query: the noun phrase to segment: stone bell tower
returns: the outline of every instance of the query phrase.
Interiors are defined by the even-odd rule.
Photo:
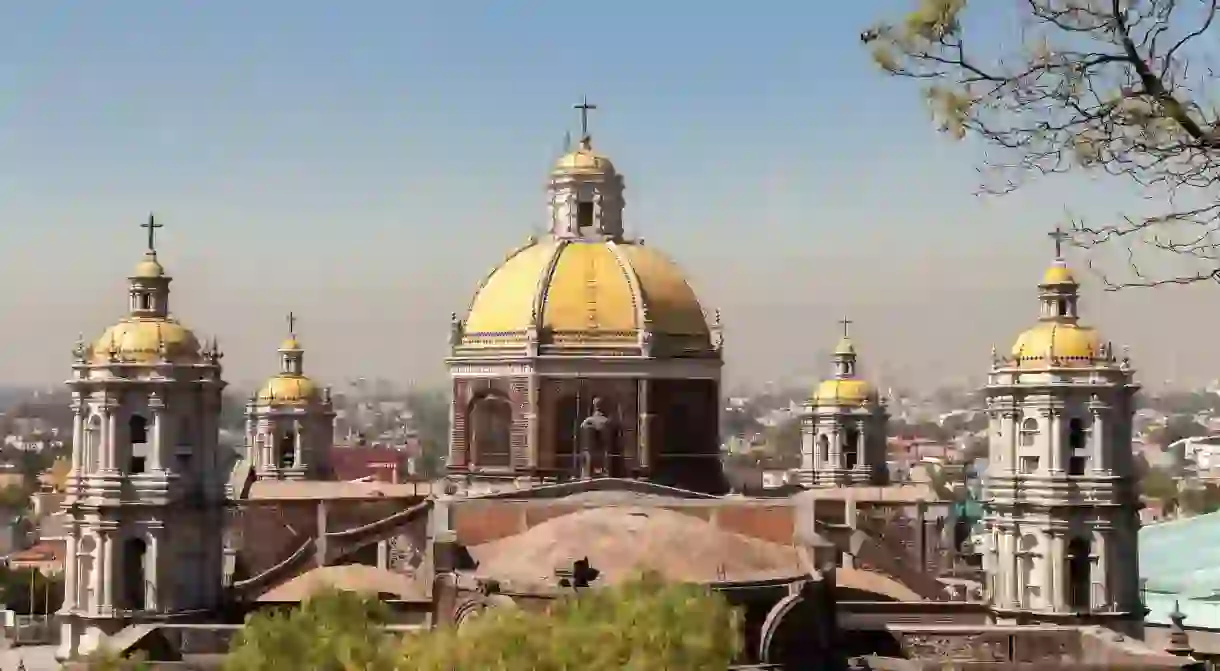
[[[329,453],[332,446],[335,414],[329,388],[321,388],[303,372],[304,351],[296,335],[296,316],[289,312],[288,319],[289,336],[279,345],[280,372],[269,379],[251,399],[247,406],[247,463],[252,464],[257,479],[298,480],[324,480],[329,474]]]
[[[1111,346],[1096,330],[1080,323],[1078,284],[1063,259],[1060,244],[1065,235],[1055,230],[1056,257],[1039,283],[1040,314],[1036,323],[1020,335],[1008,355],[995,354],[985,390],[990,418],[988,470],[985,475],[986,537],[984,560],[987,596],[997,620],[1104,625],[1141,638],[1144,614],[1140,596],[1138,556],[1139,500],[1131,442],[1135,392],[1134,372],[1126,356],[1116,357]]]
[[[159,620],[176,613],[214,609],[221,601],[226,462],[218,453],[217,439],[223,382],[220,351],[215,340],[206,346],[169,314],[170,279],[157,257],[154,234],[161,225],[149,218],[147,252],[129,278],[129,313],[91,344],[77,343],[69,386],[74,419],[71,467],[64,506],[69,520],[59,656],[64,659],[93,651],[103,639],[128,625]]]
[[[857,354],[849,333],[850,319],[843,318],[843,334],[833,353],[833,377],[821,382],[805,404],[802,420],[802,455],[801,482],[807,486],[875,485],[888,483],[888,465],[886,459],[886,437],[888,418],[886,408],[873,386],[859,376]]]

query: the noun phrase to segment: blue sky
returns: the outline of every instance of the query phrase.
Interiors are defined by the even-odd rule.
[[[600,106],[591,120],[595,141],[627,174],[628,227],[681,262],[708,307],[722,306],[729,326],[730,376],[752,382],[820,374],[841,313],[851,313],[873,369],[901,381],[953,380],[983,371],[991,342],[1004,346],[1035,314],[1031,288],[1050,253],[1045,235],[1069,202],[1086,210],[1112,199],[1116,183],[1036,190],[999,201],[976,199],[972,151],[935,135],[913,87],[877,75],[856,36],[874,18],[895,12],[906,1],[724,4],[676,2],[558,3],[238,1],[182,2],[127,0],[119,2],[0,3],[0,261],[0,309],[10,346],[0,351],[0,379],[26,382],[62,379],[75,334],[97,334],[123,310],[123,276],[142,251],[139,224],[151,209],[164,220],[162,255],[175,278],[174,309],[185,322],[227,344],[231,379],[251,380],[271,371],[285,311],[296,310],[315,373],[438,380],[449,311],[460,311],[485,271],[542,223],[544,173],[578,118],[570,106],[584,94]],[[1104,317],[1141,351],[1157,351],[1145,314],[1121,319],[1127,312],[1164,309],[1165,300],[1107,299]],[[1164,353],[1151,361],[1160,376],[1179,369]],[[1211,352],[1203,337],[1179,352]]]

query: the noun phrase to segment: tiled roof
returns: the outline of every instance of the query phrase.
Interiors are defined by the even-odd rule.
[[[66,544],[62,541],[44,541],[34,545],[29,548],[9,554],[7,558],[11,562],[35,562],[62,561],[66,553]]]

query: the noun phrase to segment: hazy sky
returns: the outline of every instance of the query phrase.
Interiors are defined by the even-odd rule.
[[[976,378],[987,369],[991,344],[1006,347],[1036,315],[1035,284],[1052,252],[1045,233],[1070,209],[1108,217],[1112,204],[1129,197],[1127,183],[1050,184],[999,200],[977,198],[972,150],[935,134],[914,88],[876,74],[857,38],[863,26],[907,1],[716,3],[673,2],[513,3],[280,0],[185,2],[126,0],[119,2],[8,2],[0,8],[0,382],[43,383],[66,378],[77,332],[93,338],[125,310],[125,276],[144,250],[140,224],[152,209],[166,225],[158,247],[174,281],[173,311],[201,334],[221,337],[229,379],[242,383],[273,373],[286,311],[297,312],[309,371],[336,384],[355,374],[403,381],[441,379],[449,312],[462,311],[486,271],[545,221],[543,182],[583,93],[600,106],[591,120],[597,146],[613,157],[627,179],[628,227],[686,267],[706,307],[724,311],[730,379],[743,382],[786,381],[824,373],[842,314],[853,316],[864,369],[891,381],[926,385]],[[1083,309],[1118,344],[1129,344],[1144,381],[1211,379],[1217,370],[1215,287],[1104,296],[1093,289]]]

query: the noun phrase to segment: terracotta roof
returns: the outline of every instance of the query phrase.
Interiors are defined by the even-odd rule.
[[[329,454],[330,467],[336,480],[347,481],[370,478],[383,482],[393,482],[395,478],[404,479],[407,474],[408,452],[387,447],[365,446],[339,447],[331,447]]]
[[[26,549],[9,554],[7,558],[11,562],[35,562],[62,561],[66,554],[66,543],[62,541],[42,541]]]
[[[258,601],[286,603],[302,601],[321,588],[329,587],[368,594],[389,594],[403,600],[427,600],[425,589],[414,576],[360,564],[318,567],[281,584],[273,587],[258,598]]]
[[[516,585],[555,585],[555,569],[569,568],[574,560],[588,557],[593,567],[602,572],[596,584],[612,584],[630,577],[639,570],[653,570],[672,580],[706,583],[729,580],[752,580],[800,575],[805,572],[796,548],[767,542],[722,530],[701,518],[659,507],[625,507],[587,509],[547,520],[518,535],[471,547],[469,551],[479,563],[477,574],[509,581]]]
[[[246,498],[259,500],[276,499],[309,500],[314,499],[371,498],[377,497],[406,498],[428,496],[432,490],[431,483],[421,482],[394,484],[379,482],[286,481],[265,480],[252,483]]]

